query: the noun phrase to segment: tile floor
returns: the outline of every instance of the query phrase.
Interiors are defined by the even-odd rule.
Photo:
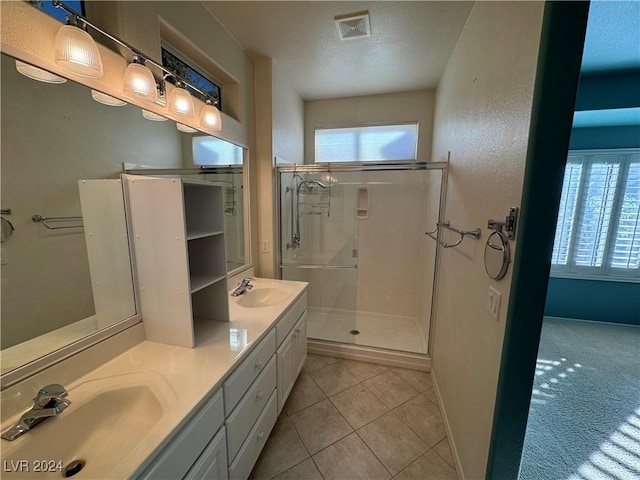
[[[306,363],[259,459],[251,475],[251,480],[302,480],[307,479],[330,480],[383,479],[410,480],[458,480],[441,416],[429,373],[324,356],[309,354]]]

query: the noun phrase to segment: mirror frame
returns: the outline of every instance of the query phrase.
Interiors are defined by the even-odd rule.
[[[490,234],[486,242],[484,252],[484,262],[485,270],[490,279],[501,280],[506,274],[510,261],[510,250],[508,238],[499,230],[495,230]],[[500,269],[497,273],[493,273],[488,266],[487,253],[492,251],[490,249],[497,251],[502,251],[502,264]],[[501,241],[501,246],[492,242],[492,237],[496,236]]]

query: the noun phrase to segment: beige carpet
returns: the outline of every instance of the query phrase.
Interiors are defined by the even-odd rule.
[[[526,480],[640,480],[640,327],[614,324],[551,318],[546,318],[543,325],[521,468],[519,479]]]

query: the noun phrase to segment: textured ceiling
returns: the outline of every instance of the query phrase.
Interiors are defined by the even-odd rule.
[[[623,70],[640,69],[640,1],[591,1],[582,65],[582,74],[593,74],[612,73]]]
[[[449,58],[474,2],[391,1],[367,1],[345,2],[319,1],[202,1],[206,7],[253,57],[268,56],[287,77],[301,97],[305,100],[397,92],[436,87]],[[343,41],[339,40],[334,16],[366,11],[370,13],[371,37]]]

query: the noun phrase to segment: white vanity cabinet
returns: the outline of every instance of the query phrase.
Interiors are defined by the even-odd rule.
[[[147,339],[157,342],[194,348],[198,323],[205,324],[212,320],[229,321],[229,312],[227,294],[223,201],[222,188],[206,182],[186,180],[178,178],[163,178],[132,175],[123,175],[126,187],[127,201],[131,219],[136,268],[138,279],[142,315]]]
[[[260,336],[260,340],[249,346],[241,361],[226,372],[209,398],[176,434],[166,442],[140,475],[133,474],[133,478],[150,479],[174,479],[247,480],[274,426],[306,358],[306,293],[303,292],[279,317],[265,328]]]
[[[214,395],[189,419],[187,423],[142,473],[138,476],[134,474],[133,477],[147,480],[156,479],[211,478],[227,479],[225,429],[223,425],[224,419],[224,410],[222,392],[219,388]],[[207,477],[199,476],[199,472],[216,472],[214,476]]]
[[[276,324],[276,330],[278,342],[278,347],[276,352],[277,364],[278,413],[280,413],[306,360],[307,354],[306,319],[306,292],[295,303]]]

